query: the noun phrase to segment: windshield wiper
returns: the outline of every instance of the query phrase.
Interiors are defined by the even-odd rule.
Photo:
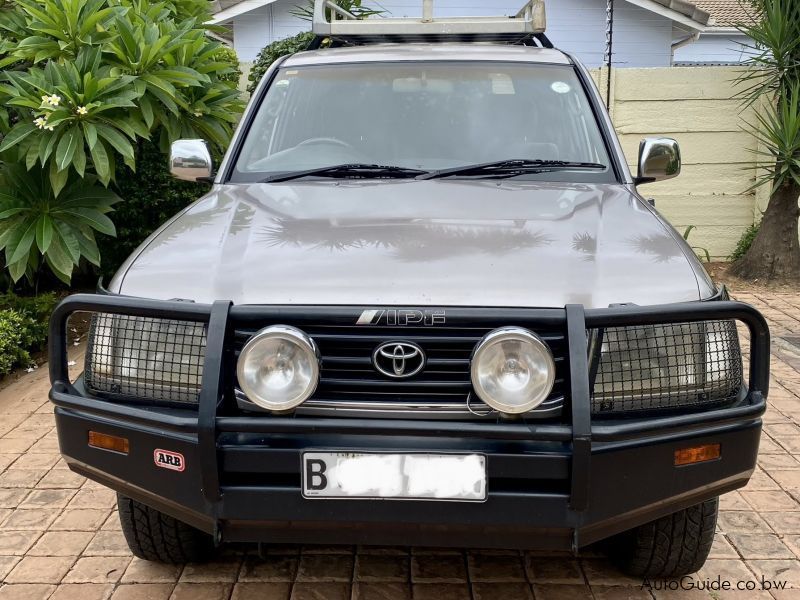
[[[533,159],[505,159],[496,161],[466,165],[434,171],[417,176],[420,180],[441,178],[453,175],[490,175],[494,177],[510,177],[527,173],[540,173],[563,169],[579,168],[588,169],[607,169],[606,165],[588,162],[577,162],[557,160]]]
[[[372,177],[383,178],[410,178],[430,173],[424,170],[404,167],[361,163],[347,163],[304,170],[281,173],[264,178],[258,183],[284,182],[309,176],[332,177],[355,177],[368,178]]]

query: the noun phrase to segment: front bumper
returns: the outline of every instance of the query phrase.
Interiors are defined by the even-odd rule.
[[[568,332],[570,372],[569,424],[509,422],[499,423],[408,420],[226,416],[217,410],[228,389],[221,366],[228,339],[227,327],[232,311],[252,312],[256,307],[233,307],[224,302],[209,306],[108,296],[72,296],[55,311],[51,336],[51,399],[54,403],[61,451],[71,469],[210,533],[222,541],[387,544],[574,549],[745,485],[755,466],[768,381],[769,339],[766,324],[759,313],[745,304],[726,302],[585,310],[572,304],[561,311]],[[750,330],[750,374],[748,394],[737,406],[696,413],[632,420],[591,422],[585,328],[729,318],[743,321]],[[64,337],[67,316],[78,309],[208,321],[208,342],[198,410],[133,405],[92,398],[68,381]],[[489,496],[484,504],[403,500],[324,500],[303,498],[300,489],[301,452],[314,449],[361,452],[378,451],[479,452],[487,455]],[[721,444],[721,459],[675,468],[675,450],[704,444]],[[126,455],[87,446],[89,430],[129,438],[131,451]],[[152,457],[156,449],[180,453],[185,458],[182,472],[157,467]]]

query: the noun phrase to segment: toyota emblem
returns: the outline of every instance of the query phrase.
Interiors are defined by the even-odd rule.
[[[425,365],[426,358],[423,349],[416,344],[409,342],[399,342],[395,341],[384,343],[378,346],[373,353],[372,360],[375,369],[382,374],[392,378],[407,378],[419,373]]]

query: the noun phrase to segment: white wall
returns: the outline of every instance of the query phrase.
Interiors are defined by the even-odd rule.
[[[738,63],[743,61],[748,50],[742,45],[752,41],[748,37],[737,33],[727,34],[703,34],[698,41],[678,49],[674,52],[674,62],[707,63]]]
[[[625,2],[618,2],[615,9],[613,64],[622,67],[647,67],[670,66],[673,21]],[[579,59],[590,67],[601,66],[605,45],[605,0],[559,0],[547,4],[548,29],[546,33],[556,46],[563,50],[576,53]],[[234,20],[234,45],[241,61],[253,61],[260,49],[272,41],[290,36],[308,29],[309,24],[290,15],[289,11],[305,0],[278,0],[272,4],[242,15]],[[436,15],[482,15],[515,14],[524,0],[437,0],[434,5]],[[419,16],[421,12],[421,0],[372,0],[371,4],[376,5],[396,17]]]

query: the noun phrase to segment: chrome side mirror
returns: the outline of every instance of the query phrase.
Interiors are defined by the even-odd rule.
[[[205,141],[201,139],[182,139],[174,141],[171,145],[169,162],[171,174],[178,179],[189,181],[209,180],[212,175],[212,159]]]
[[[669,138],[645,138],[640,143],[638,161],[638,173],[634,181],[636,185],[669,179],[677,176],[681,169],[681,160],[679,147],[676,140]]]

